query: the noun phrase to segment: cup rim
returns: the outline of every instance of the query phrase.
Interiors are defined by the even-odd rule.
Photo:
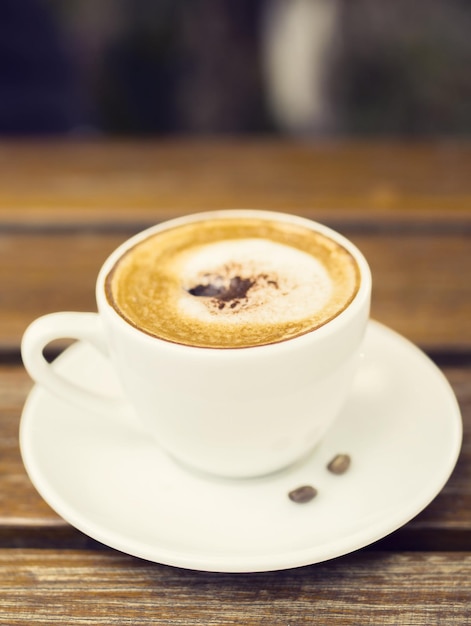
[[[327,336],[336,331],[361,308],[367,303],[369,308],[372,283],[371,270],[365,257],[358,247],[346,237],[330,227],[309,218],[288,213],[262,209],[243,209],[224,209],[199,212],[184,215],[160,222],[137,233],[126,240],[113,250],[101,266],[96,282],[95,293],[99,312],[109,317],[119,324],[122,329],[143,340],[157,342],[175,350],[214,352],[219,353],[252,350],[262,351],[286,349],[301,342]],[[231,347],[209,347],[188,345],[161,338],[136,327],[118,313],[108,300],[105,287],[106,279],[119,259],[130,249],[142,241],[155,234],[176,227],[209,219],[227,219],[241,217],[283,221],[304,227],[327,236],[343,247],[353,256],[359,269],[360,281],[358,290],[347,307],[334,317],[319,327],[307,331],[294,337],[275,342],[253,346]]]

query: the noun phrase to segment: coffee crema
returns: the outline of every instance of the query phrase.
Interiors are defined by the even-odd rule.
[[[356,296],[360,282],[359,269],[355,260],[345,248],[326,235],[294,223],[254,217],[216,217],[175,226],[152,234],[124,253],[106,277],[106,292],[109,303],[127,322],[147,334],[172,342],[190,346],[214,348],[241,348],[280,342],[304,334],[322,326],[342,312]]]

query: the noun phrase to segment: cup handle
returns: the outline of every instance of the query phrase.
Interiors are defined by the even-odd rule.
[[[60,375],[57,371],[44,357],[43,350],[52,340],[70,338],[90,343],[104,356],[109,357],[102,321],[97,313],[68,312],[59,312],[42,316],[31,323],[23,335],[21,347],[22,358],[26,369],[35,382],[43,386],[50,392],[69,403],[71,402],[83,409],[96,412],[105,413],[114,417],[128,415],[130,406],[124,401],[96,393],[70,381]]]

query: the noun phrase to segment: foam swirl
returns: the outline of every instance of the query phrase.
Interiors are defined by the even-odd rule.
[[[209,324],[215,321],[229,325],[243,325],[247,324],[266,325],[298,321],[319,313],[328,301],[332,292],[332,281],[325,267],[311,255],[280,243],[258,239],[241,239],[212,243],[187,251],[177,272],[183,286],[179,303],[181,315]]]

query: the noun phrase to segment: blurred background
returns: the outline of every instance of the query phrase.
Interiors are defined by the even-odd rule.
[[[320,136],[384,136],[419,137],[468,134],[471,128],[471,2],[464,0],[0,0],[0,135],[129,136],[249,134]]]

